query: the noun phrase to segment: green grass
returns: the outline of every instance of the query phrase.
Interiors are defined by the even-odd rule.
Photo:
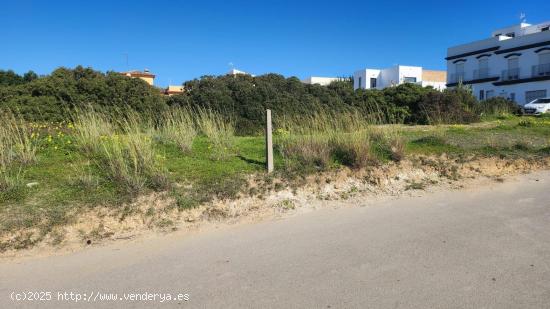
[[[0,234],[19,229],[35,227],[45,235],[57,226],[65,224],[80,210],[101,205],[109,206],[124,212],[121,205],[139,195],[159,191],[168,191],[174,198],[178,209],[190,208],[215,198],[234,198],[241,192],[247,192],[245,177],[264,172],[264,137],[239,137],[226,132],[219,135],[231,137],[231,146],[221,156],[219,147],[224,141],[212,141],[216,136],[199,135],[193,138],[192,145],[183,147],[181,141],[164,138],[151,141],[156,160],[166,175],[168,187],[142,186],[137,192],[129,193],[125,186],[112,177],[112,171],[101,164],[101,152],[86,150],[78,143],[78,133],[70,123],[33,125],[37,144],[36,156],[32,164],[10,163],[10,170],[18,173],[19,186],[0,192]],[[330,160],[325,169],[347,165],[353,167],[354,162],[360,162],[362,167],[371,164],[382,164],[390,160],[399,161],[396,156],[405,157],[413,155],[469,155],[519,157],[550,156],[550,118],[545,117],[533,118],[508,117],[472,125],[422,126],[360,126],[355,123],[349,128],[326,133],[333,142]],[[280,147],[288,137],[287,132],[279,130],[276,134],[275,167],[279,177],[291,175],[289,168],[298,169],[305,173],[314,173],[319,170],[309,168],[298,159],[284,155],[284,148]],[[101,149],[101,145],[86,135],[86,144],[89,149]],[[334,129],[334,125],[323,128],[321,123],[316,123],[316,134],[327,128]],[[357,136],[353,133],[356,128],[367,130],[364,136]],[[304,143],[303,132],[298,131],[296,139],[299,143]],[[360,144],[368,136],[368,145]]]

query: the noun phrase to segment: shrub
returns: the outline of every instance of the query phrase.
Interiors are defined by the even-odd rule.
[[[477,101],[469,89],[459,87],[458,89],[446,90],[443,92],[429,92],[419,106],[421,116],[419,119],[419,123],[426,124],[451,124],[470,123],[479,121],[479,117],[475,111]]]
[[[519,114],[521,112],[521,108],[514,102],[505,98],[499,97],[495,97],[487,100],[481,101],[477,106],[477,113],[482,116],[487,117],[500,117]]]

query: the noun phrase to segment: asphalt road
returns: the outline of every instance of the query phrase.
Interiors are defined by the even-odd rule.
[[[176,234],[137,242],[96,247],[67,255],[16,261],[2,261],[0,265],[0,308],[135,308],[384,308],[550,308],[550,172],[542,172],[508,180],[501,184],[459,191],[433,193],[422,197],[398,199],[364,207],[330,207],[285,219],[231,227],[187,236]],[[35,295],[43,301],[26,300],[14,301],[9,298],[28,292],[52,292]],[[110,293],[118,293],[116,301],[97,300]],[[181,300],[159,301],[162,293]],[[151,300],[129,300],[124,297],[147,298]],[[76,297],[87,298],[76,302]]]

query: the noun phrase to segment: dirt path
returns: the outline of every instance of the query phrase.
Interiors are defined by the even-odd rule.
[[[550,301],[550,172],[546,171],[506,179],[504,183],[479,181],[478,185],[457,191],[442,190],[417,197],[405,197],[372,203],[358,198],[345,201],[324,201],[322,209],[280,220],[272,220],[259,223],[221,227],[192,235],[180,233],[151,237],[128,243],[114,243],[60,256],[28,259],[3,260],[0,266],[0,308],[117,307],[142,307],[241,308],[245,307],[363,308],[544,308]],[[51,300],[14,302],[9,298],[25,291],[52,292]],[[72,297],[57,292],[73,292],[73,298],[105,297],[104,293],[118,293],[116,301],[85,301],[58,300]],[[145,293],[159,293],[154,300],[129,300],[124,298],[146,298]],[[161,295],[166,293],[181,300],[160,302]]]

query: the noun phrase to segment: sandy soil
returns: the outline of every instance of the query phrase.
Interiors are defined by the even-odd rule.
[[[101,246],[114,242],[132,242],[154,237],[162,237],[168,233],[180,233],[192,235],[196,233],[238,224],[248,224],[265,220],[275,220],[327,207],[353,207],[359,199],[364,206],[404,196],[420,196],[437,192],[467,188],[471,190],[479,189],[504,181],[509,177],[550,168],[550,160],[500,159],[488,158],[460,161],[443,157],[422,157],[363,170],[353,170],[345,169],[307,177],[297,185],[276,179],[268,186],[258,177],[250,177],[250,188],[265,193],[254,197],[243,195],[235,200],[218,200],[194,209],[179,211],[173,207],[174,201],[164,192],[141,197],[128,207],[134,211],[127,213],[115,212],[112,207],[99,207],[84,213],[77,214],[77,219],[70,225],[60,228],[47,236],[45,240],[30,249],[6,251],[0,254],[0,259],[14,259],[65,254],[94,246]],[[17,238],[30,231],[20,231],[6,237],[3,241]]]

